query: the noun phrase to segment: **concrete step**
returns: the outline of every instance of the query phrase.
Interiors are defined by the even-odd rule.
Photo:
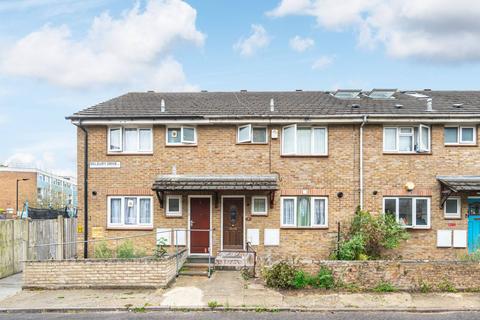
[[[181,276],[207,276],[208,278],[208,271],[200,271],[184,270],[185,271],[180,271],[179,274]]]
[[[209,260],[209,257],[207,256],[190,256],[188,257],[187,258],[187,262],[190,263],[204,263],[208,264]],[[210,257],[210,262],[213,264],[215,261],[215,257]]]
[[[208,269],[209,265],[208,263],[204,263],[190,262],[186,262],[183,266],[186,268],[199,268]],[[212,262],[210,265],[211,269],[212,267],[213,269],[214,265]]]

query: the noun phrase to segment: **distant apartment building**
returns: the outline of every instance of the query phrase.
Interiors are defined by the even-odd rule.
[[[58,175],[34,168],[27,168],[8,166],[0,166],[0,211],[4,211],[8,214],[13,214],[17,211],[22,211],[27,200],[30,207],[39,208],[48,208],[63,209],[67,207],[72,210],[78,206],[77,186],[76,179],[72,177],[67,177]],[[17,185],[18,187],[18,198],[17,195]]]

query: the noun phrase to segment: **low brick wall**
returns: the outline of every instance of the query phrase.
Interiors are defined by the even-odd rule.
[[[381,281],[387,281],[400,290],[412,291],[419,290],[421,283],[427,284],[431,290],[441,290],[440,288],[448,284],[458,290],[480,290],[480,263],[467,261],[433,260],[388,260],[362,261],[308,260],[297,260],[292,264],[305,271],[313,274],[319,271],[321,266],[325,266],[332,270],[335,278],[347,285],[351,284],[364,289],[374,289]]]
[[[109,259],[101,260],[97,259],[71,260],[27,261],[25,263],[23,275],[23,288],[61,289],[88,288],[163,288],[168,286],[174,279],[176,275],[177,260],[177,256],[169,256],[169,257],[158,259],[147,258],[137,259]],[[178,254],[178,259],[179,269],[184,263],[187,256],[187,251],[185,250]]]

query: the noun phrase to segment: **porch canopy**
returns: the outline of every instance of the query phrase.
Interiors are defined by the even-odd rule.
[[[445,202],[452,193],[465,192],[480,191],[480,176],[437,176],[437,180],[441,183],[441,206],[442,208]]]
[[[258,191],[269,192],[270,196],[270,204],[272,207],[275,191],[279,189],[278,182],[278,175],[274,174],[267,174],[265,175],[161,175],[157,176],[153,185],[152,189],[156,192],[160,202],[161,207],[163,207],[164,192],[175,192],[204,191],[213,192],[215,199],[215,204],[217,207],[218,199],[218,191]]]

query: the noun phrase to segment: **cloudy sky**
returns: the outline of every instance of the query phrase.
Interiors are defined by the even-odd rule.
[[[380,87],[408,89],[480,89],[480,1],[476,0],[247,0],[240,1],[122,0],[0,0],[0,163],[30,165],[64,174],[75,175],[75,128],[63,118],[78,110],[129,91],[258,90],[330,90],[340,88],[369,88]]]

